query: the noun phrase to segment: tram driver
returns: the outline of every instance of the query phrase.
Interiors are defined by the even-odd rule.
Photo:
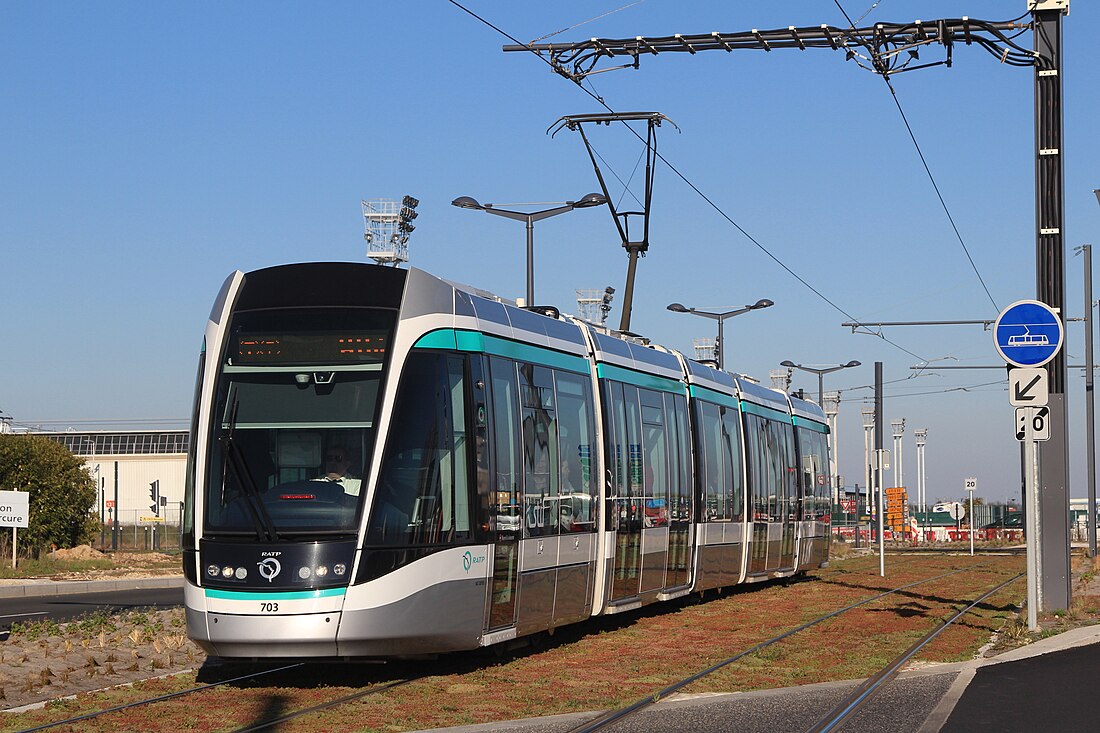
[[[347,449],[341,445],[334,445],[325,452],[324,459],[324,475],[312,480],[317,481],[326,481],[339,484],[345,493],[350,496],[358,496],[360,492],[361,479],[352,477],[350,473],[351,460]]]

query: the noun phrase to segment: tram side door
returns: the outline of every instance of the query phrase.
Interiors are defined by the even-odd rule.
[[[489,630],[509,627],[515,625],[519,569],[519,549],[523,523],[520,459],[519,405],[515,363],[509,360],[492,357],[490,361],[490,400],[492,459],[489,463],[490,479],[489,495],[491,529],[490,538],[494,543],[492,577],[486,626]]]
[[[778,518],[782,524],[778,567],[782,569],[793,569],[795,565],[795,554],[797,530],[802,514],[802,509],[798,494],[798,469],[794,444],[793,425],[770,421],[770,426],[776,434],[776,458],[780,467],[779,483],[777,487],[778,511]]]
[[[610,511],[606,526],[614,535],[612,539],[614,553],[609,601],[625,600],[639,595],[642,563],[642,530],[645,509],[642,486],[642,452],[637,388],[617,382],[607,382],[608,438],[608,473],[610,477],[609,496]]]

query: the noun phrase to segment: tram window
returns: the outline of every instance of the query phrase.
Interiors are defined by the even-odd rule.
[[[492,393],[492,417],[494,429],[495,476],[492,501],[497,531],[516,532],[520,530],[518,453],[519,417],[515,362],[493,356],[490,361]]]
[[[623,387],[622,383],[607,381],[605,387],[608,433],[606,438],[607,464],[610,477],[610,490],[606,529],[613,530],[626,520],[629,501],[629,487],[626,477],[627,460],[626,453],[627,441],[625,401],[623,395]]]
[[[672,520],[687,521],[691,519],[691,473],[689,468],[690,454],[686,399],[680,395],[664,394],[666,412],[670,420],[670,474],[672,482],[670,489],[670,514]]]
[[[698,439],[701,444],[699,452],[699,473],[704,494],[704,512],[707,521],[717,521],[720,517],[719,498],[724,481],[723,464],[720,457],[721,431],[720,415],[718,405],[700,401],[697,405],[698,421]]]
[[[826,440],[823,434],[800,428],[798,432],[800,453],[802,462],[802,494],[804,498],[804,519],[819,519],[829,514],[831,489],[829,481],[826,444]]]
[[[562,532],[588,531],[594,529],[593,501],[596,487],[591,478],[591,463],[592,429],[590,386],[586,379],[578,375],[557,371],[555,375],[560,469],[560,494],[562,500],[555,516]]]
[[[752,520],[757,522],[768,521],[768,497],[771,490],[769,448],[767,438],[767,421],[759,416],[746,414],[744,419],[746,438],[748,449],[748,464],[751,489],[751,500]]]
[[[797,495],[798,471],[796,456],[793,424],[775,422],[775,426],[779,434],[782,460],[781,465],[782,471],[781,476],[783,489],[781,493],[783,504],[781,508],[781,517],[798,518],[796,514],[798,510],[796,499]]]
[[[741,469],[741,451],[740,426],[738,420],[738,411],[731,407],[721,407],[722,415],[723,459],[727,453],[730,460],[724,464],[729,467],[729,473],[725,484],[726,502],[729,518],[736,521],[742,521],[744,514],[743,476]]]
[[[650,390],[639,389],[645,443],[644,470],[644,506],[643,525],[647,527],[667,526],[668,522],[668,494],[669,480],[667,439],[665,424],[662,394]]]
[[[520,362],[518,371],[522,406],[522,416],[524,492],[524,518],[525,536],[539,536],[557,533],[557,517],[551,514],[551,498],[557,495],[558,478],[557,431],[553,401],[553,375],[550,369]]]
[[[463,363],[461,357],[414,352],[408,360],[399,389],[368,532],[368,543],[396,546],[438,544],[468,538],[470,511],[467,448],[464,431],[465,415],[463,399]]]
[[[643,509],[640,503],[645,495],[643,476],[644,469],[640,428],[640,408],[637,387],[623,384],[624,401],[626,408],[626,421],[628,456],[627,470],[628,494],[631,498],[625,507],[627,525],[633,529],[641,526]]]

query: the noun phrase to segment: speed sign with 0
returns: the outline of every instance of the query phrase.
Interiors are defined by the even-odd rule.
[[[1020,441],[1030,440],[1045,441],[1050,440],[1050,411],[1048,407],[1022,407],[1016,408],[1016,439]]]

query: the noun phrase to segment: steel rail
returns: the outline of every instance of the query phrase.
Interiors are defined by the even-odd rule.
[[[423,678],[428,675],[423,675],[391,682],[354,693],[326,702],[322,703],[242,728],[233,730],[233,733],[248,733],[261,730],[283,723],[301,716],[327,709],[408,684]]]
[[[1027,574],[1021,573],[1000,584],[984,594],[959,611],[937,628],[916,642],[892,662],[862,684],[847,698],[839,704],[814,726],[808,729],[806,733],[827,733],[838,728],[876,695],[885,684],[895,678],[902,668],[913,656],[952,624],[990,596],[1023,577]]]
[[[296,663],[272,669],[240,676],[160,696],[118,706],[100,711],[85,714],[64,720],[49,723],[20,731],[19,733],[32,733],[63,725],[71,724],[95,718],[109,713],[118,712],[182,696],[227,684],[257,677],[302,666],[305,663]]]
[[[570,729],[565,733],[591,733],[626,717],[632,715],[690,684],[719,670],[746,656],[759,651],[777,642],[848,611],[909,588],[963,572],[976,569],[972,567],[958,569],[898,587],[864,599],[820,617],[758,644],[734,656],[717,663],[697,673],[625,707],[608,712],[592,720]]]

